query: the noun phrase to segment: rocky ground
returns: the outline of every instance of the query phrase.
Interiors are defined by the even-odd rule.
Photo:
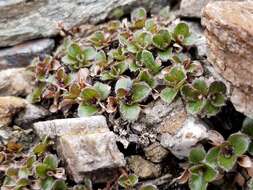
[[[0,151],[7,150],[8,154],[16,155],[30,152],[34,146],[46,135],[55,141],[52,150],[61,160],[60,165],[66,169],[69,184],[82,183],[85,176],[92,180],[95,189],[110,189],[113,183],[123,171],[136,174],[139,178],[137,189],[143,184],[154,184],[160,189],[187,189],[187,186],[171,182],[183,171],[182,164],[187,158],[191,149],[200,142],[211,141],[216,134],[214,130],[218,131],[225,137],[234,132],[239,131],[245,116],[253,118],[253,1],[184,0],[123,0],[89,0],[71,1],[41,0],[35,1],[11,0],[0,2],[0,143]],[[173,23],[177,23],[181,20],[189,24],[193,32],[197,34],[198,40],[194,52],[195,58],[204,65],[205,70],[211,77],[223,81],[229,90],[229,99],[226,105],[218,115],[210,118],[200,118],[190,115],[186,112],[184,104],[180,99],[169,104],[159,100],[150,103],[143,109],[138,121],[130,125],[123,124],[101,115],[84,118],[66,118],[61,114],[54,114],[47,110],[44,105],[32,104],[26,99],[35,87],[35,78],[33,73],[26,68],[31,65],[33,58],[38,56],[43,57],[47,54],[53,54],[62,42],[63,37],[69,32],[74,34],[74,38],[80,41],[110,19],[117,17],[128,16],[130,11],[139,6],[143,6],[152,14],[158,14],[159,10],[167,5],[170,9],[170,15],[168,19]],[[6,164],[0,154],[0,185],[3,184],[5,170],[11,163]]]

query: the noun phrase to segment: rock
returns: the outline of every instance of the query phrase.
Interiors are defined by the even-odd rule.
[[[35,130],[39,137],[48,136],[51,138],[55,138],[55,137],[64,135],[68,133],[77,133],[75,134],[82,133],[82,134],[96,132],[96,133],[101,132],[99,133],[105,132],[109,132],[105,117],[103,116],[92,116],[90,117],[77,118],[63,119],[58,119],[46,121],[38,122],[34,123],[33,126]]]
[[[14,121],[15,124],[23,128],[29,128],[32,123],[41,119],[43,119],[51,114],[48,110],[40,106],[36,106],[32,104],[27,101],[26,100],[26,104],[25,109],[18,113],[18,114]]]
[[[24,100],[20,98],[8,96],[6,97],[0,97],[0,128],[4,126],[8,126],[12,122],[12,118],[20,111],[25,108],[25,100]]]
[[[1,71],[0,72],[0,96],[25,96],[29,94],[33,91],[34,87],[34,77],[32,73],[28,71],[24,68],[12,68],[14,69],[9,69]]]
[[[1,49],[0,52],[0,70],[9,68],[20,67],[24,67],[29,65],[34,57],[39,56],[45,56],[45,54],[49,53],[53,50],[54,46],[54,40],[52,39],[38,39],[40,40],[35,40],[24,43],[13,47]]]
[[[163,162],[161,161],[167,156],[169,152],[158,143],[154,143],[149,146],[145,148],[144,149],[145,154],[146,158],[152,162],[157,163]]]
[[[172,126],[172,132],[168,131],[169,127],[167,128],[167,132],[162,132],[161,139],[161,145],[166,148],[170,150],[172,153],[174,155],[180,159],[184,158],[188,156],[191,149],[192,148],[200,141],[204,139],[208,138],[208,131],[206,125],[198,119],[194,117],[188,117],[184,119],[184,123],[183,121],[180,115],[174,117],[179,118],[180,118],[181,121],[176,124],[176,127]],[[174,124],[174,121],[170,122]],[[170,123],[168,120],[166,122]],[[177,130],[174,129],[177,128]]]
[[[202,24],[205,26],[206,30],[205,34],[207,39],[209,49],[208,58],[218,73],[231,84],[232,91],[231,100],[237,110],[248,116],[253,118],[253,66],[253,24],[253,1],[246,1],[244,2],[217,2],[208,4],[203,11],[203,15]]]
[[[97,23],[105,19],[111,12],[117,8],[124,9],[126,12],[135,7],[144,6],[150,9],[157,0],[81,0],[77,1],[69,0],[60,1],[54,0],[39,0],[35,1],[19,0],[14,0],[10,1],[2,1],[0,5],[0,10],[1,14],[0,19],[0,47],[11,46],[29,40],[44,37],[56,36],[60,32],[59,23],[63,23],[64,27],[68,30],[75,26],[88,22]],[[158,0],[162,2],[165,0]]]
[[[118,168],[125,166],[125,162],[123,154],[119,152],[118,148],[117,148],[115,136],[113,132],[89,131],[91,132],[85,133],[63,135],[59,140],[58,146],[58,150],[67,164],[67,170],[72,176],[75,182],[79,183],[83,182],[84,177],[89,177],[93,183],[97,183],[106,182],[110,180],[114,179],[115,175],[119,175],[118,172]]]
[[[180,6],[180,15],[184,17],[201,18],[201,14],[202,10],[208,3],[218,1],[223,1],[221,0],[182,0]],[[232,1],[241,1],[239,0],[229,0]]]
[[[135,175],[139,176],[139,177],[144,179],[151,178],[155,178],[160,176],[161,174],[161,167],[159,164],[155,164],[142,158],[142,157],[138,155],[133,155],[135,156],[130,156],[127,160],[128,165],[130,169],[134,172]]]

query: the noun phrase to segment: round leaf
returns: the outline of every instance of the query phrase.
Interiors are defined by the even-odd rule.
[[[47,165],[50,170],[55,170],[58,166],[58,160],[56,156],[51,154],[48,155],[44,158],[43,163]]]
[[[209,87],[209,93],[214,94],[212,93],[217,93],[226,94],[226,86],[223,82],[219,81],[215,81],[211,83]]]
[[[157,34],[154,35],[152,40],[155,47],[156,46],[158,48],[163,50],[164,49],[170,45],[171,41],[171,37],[169,31],[165,29],[162,29],[164,30],[160,30]]]
[[[199,114],[202,110],[205,104],[205,101],[203,100],[197,100],[193,101],[188,101],[186,105],[187,112],[188,112],[194,115],[197,114]]]
[[[205,151],[203,147],[201,145],[200,147],[196,147],[191,150],[189,154],[189,160],[190,162],[195,164],[198,163],[199,163],[205,159],[206,152]]]
[[[66,183],[62,180],[56,180],[53,185],[52,190],[67,190],[68,189]]]
[[[81,97],[84,103],[91,103],[99,99],[100,98],[100,94],[99,93],[95,88],[91,87],[87,87],[83,89],[80,95],[81,95]]]
[[[148,68],[150,72],[155,74],[159,72],[160,68],[160,65],[156,63],[153,56],[151,52],[146,50],[143,50],[141,56],[142,63],[144,64],[146,68]]]
[[[208,94],[208,87],[205,81],[206,80],[200,79],[196,79],[192,82],[194,83],[192,84],[194,88],[202,94],[204,95]]]
[[[132,82],[130,78],[120,78],[116,83],[115,87],[115,91],[116,95],[119,89],[123,89],[127,91],[129,91],[132,87]]]
[[[176,97],[178,93],[178,90],[177,89],[166,87],[168,88],[163,89],[161,92],[160,96],[162,100],[170,104]]]
[[[99,92],[101,99],[101,100],[105,100],[109,95],[111,91],[111,87],[109,85],[98,82],[97,81],[94,85],[94,88]]]
[[[133,84],[132,89],[132,99],[133,103],[141,102],[142,101],[149,96],[150,93],[152,89],[149,86],[149,85],[144,82],[137,82]]]
[[[120,106],[120,112],[123,119],[130,121],[136,121],[138,119],[141,109],[138,104],[128,105],[121,103]]]
[[[205,182],[204,177],[201,175],[192,174],[189,180],[189,186],[191,190],[206,190],[207,186],[207,182]]]
[[[246,152],[250,143],[250,139],[245,135],[244,134],[236,133],[237,134],[232,134],[228,139],[228,141],[231,145],[233,148],[236,155],[240,156]]]
[[[177,25],[174,30],[174,36],[177,37],[180,35],[184,37],[185,38],[189,36],[190,34],[189,28],[187,24],[185,23],[181,23],[177,24]]]
[[[217,164],[217,160],[220,150],[220,148],[218,147],[214,147],[212,148],[207,152],[206,157],[206,161],[209,165],[214,166],[218,165]]]
[[[253,119],[247,117],[247,118],[244,119],[242,127],[242,132],[246,134],[250,137],[253,138]]]
[[[158,190],[158,188],[154,185],[150,185],[152,184],[148,185],[145,185],[141,186],[140,190]]]
[[[229,155],[231,156],[226,155],[221,152],[218,155],[217,160],[218,166],[228,172],[229,171],[233,168],[236,162],[237,158],[235,155]]]
[[[98,112],[98,108],[96,106],[92,105],[84,105],[80,104],[78,108],[78,116],[81,117],[86,117],[91,116],[97,113]]]

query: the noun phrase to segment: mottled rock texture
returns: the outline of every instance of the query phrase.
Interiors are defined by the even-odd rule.
[[[163,0],[80,0],[76,1],[70,0],[66,0],[62,1],[58,0],[38,0],[34,1],[20,0],[12,0],[10,1],[1,1],[0,4],[0,47],[9,46],[17,44],[28,40],[33,39],[57,35],[59,32],[59,23],[63,23],[65,28],[69,29],[75,26],[89,22],[96,23],[103,20],[116,8],[122,8],[126,11],[142,5],[149,9],[156,3],[165,1]]]
[[[206,32],[205,32],[208,43],[209,50],[208,57],[209,60],[212,64],[217,72],[225,78],[232,86],[232,91],[231,100],[237,110],[245,114],[250,117],[253,117],[253,44],[253,1],[235,2],[223,1],[225,2],[217,2],[208,4],[204,9],[202,23],[206,27]]]
[[[24,97],[31,93],[33,91],[35,82],[34,74],[24,68],[11,68],[13,69],[8,69],[0,71],[0,96],[22,96]]]
[[[200,18],[201,16],[202,9],[209,3],[211,2],[222,1],[224,0],[182,0],[180,6],[180,15],[186,17]],[[244,1],[242,0],[229,0],[232,1]]]
[[[43,58],[47,53],[51,53],[53,49],[55,44],[53,39],[41,39],[37,40],[33,40],[13,47],[11,47],[0,49],[0,70],[17,67],[24,67],[29,65],[32,61],[34,57],[39,56]]]

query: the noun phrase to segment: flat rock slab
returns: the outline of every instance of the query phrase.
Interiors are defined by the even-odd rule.
[[[0,96],[22,96],[24,97],[33,92],[35,82],[35,78],[33,73],[27,70],[25,69],[27,68],[15,68],[11,69],[8,69],[0,71]]]
[[[98,133],[109,132],[105,117],[103,116],[92,116],[90,117],[79,118],[61,119],[51,120],[47,121],[37,122],[33,124],[33,126],[36,132],[40,137],[47,136],[51,138],[59,137],[60,136],[67,134],[78,134],[83,133],[81,134],[94,133]]]
[[[217,2],[208,4],[203,11],[202,23],[206,29],[205,33],[207,40],[209,49],[208,58],[209,62],[211,62],[217,72],[226,80],[231,83],[232,89],[232,93],[231,100],[237,110],[245,114],[250,117],[253,117],[253,60],[253,7],[253,1],[233,2],[225,1],[227,2]]]
[[[86,134],[63,135],[59,140],[58,146],[58,150],[60,154],[66,162],[68,171],[72,176],[75,182],[79,183],[83,181],[84,177],[89,177],[93,181],[97,183],[106,182],[113,179],[118,172],[118,168],[125,166],[125,162],[123,154],[119,152],[118,148],[116,144],[116,138],[113,132],[106,132],[102,133],[98,132],[100,133]]]
[[[150,1],[142,0],[77,0],[79,1],[67,0],[62,1],[56,0],[38,0],[34,1],[20,0],[14,0],[10,1],[1,1],[0,4],[0,47],[11,46],[28,40],[45,37],[55,36],[60,32],[59,23],[63,23],[65,28],[69,29],[75,26],[89,22],[96,23],[103,20],[116,8],[126,8],[130,9],[130,7],[134,8],[140,6],[144,6],[148,8],[152,7],[157,0],[148,0]]]
[[[8,48],[0,49],[0,70],[6,69],[9,68],[25,67],[29,65],[33,59],[33,58],[38,56],[43,57],[47,54],[51,52],[53,49],[55,44],[53,39],[40,39],[38,40],[34,40],[12,47]]]

